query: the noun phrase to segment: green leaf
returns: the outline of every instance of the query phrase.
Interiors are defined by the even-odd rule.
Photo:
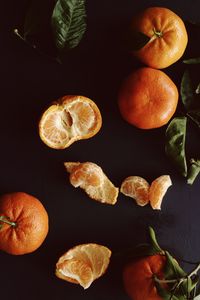
[[[155,232],[152,227],[149,227],[150,242],[152,247],[152,249],[154,252],[154,254],[159,254],[163,253],[163,251],[160,247],[157,241],[156,237]]]
[[[193,291],[197,284],[199,280],[199,279],[198,275],[193,281],[192,279],[188,277],[189,278],[185,280],[181,285],[180,289],[180,293],[185,293],[186,296],[189,292],[190,295],[192,291]]]
[[[166,257],[166,264],[164,269],[165,279],[178,279],[183,277],[187,275],[184,271],[179,265],[177,261],[166,251],[165,253]]]
[[[183,59],[183,63],[188,64],[200,64],[200,57],[196,57],[198,58],[192,58],[184,60]]]
[[[128,41],[129,47],[131,51],[137,51],[144,47],[149,41],[150,39],[150,37],[149,37],[144,34],[140,32],[136,32],[132,30],[130,30],[128,37]]]
[[[198,175],[200,171],[200,160],[196,160],[192,159],[190,161],[190,166],[188,171],[187,182],[188,184],[192,185]]]
[[[187,176],[187,167],[185,151],[186,128],[187,117],[177,117],[172,119],[166,130],[166,135],[165,150],[166,154],[173,162],[176,166],[179,172],[185,177]]]
[[[53,11],[52,18],[52,27],[55,41],[56,45],[60,50],[64,50],[73,48],[77,46],[81,40],[85,32],[86,28],[86,17],[85,0],[58,0]]]
[[[183,75],[181,83],[181,87],[180,92],[182,101],[187,112],[189,110],[194,100],[194,95],[193,90],[192,83],[189,72],[190,71],[186,70]]]
[[[155,281],[155,285],[158,293],[162,298],[164,300],[181,300],[179,299],[181,298],[177,298],[174,294],[173,296],[172,293],[168,290],[163,287],[159,282]],[[182,300],[183,298],[181,299]]]

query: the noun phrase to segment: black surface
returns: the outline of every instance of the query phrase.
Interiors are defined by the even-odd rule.
[[[94,282],[86,292],[80,287],[57,279],[54,274],[55,264],[59,256],[74,245],[90,242],[95,242],[108,246],[114,253],[126,248],[146,241],[147,226],[152,225],[156,230],[160,244],[178,257],[191,261],[200,261],[200,202],[199,197],[200,177],[192,186],[188,186],[185,181],[175,170],[164,154],[164,134],[166,127],[149,131],[142,131],[131,126],[122,120],[117,107],[117,95],[120,83],[123,79],[134,67],[131,57],[125,52],[121,44],[121,36],[135,11],[150,6],[164,6],[170,8],[185,19],[200,21],[200,5],[198,0],[173,1],[87,0],[88,26],[87,32],[80,46],[68,55],[64,64],[60,65],[35,51],[16,37],[12,31],[22,21],[25,5],[29,1],[12,1],[1,3],[1,40],[0,44],[1,106],[0,129],[1,133],[0,178],[0,194],[15,191],[22,191],[32,194],[41,200],[48,212],[50,220],[50,230],[47,238],[42,247],[32,254],[21,256],[13,256],[0,252],[0,294],[2,299],[39,300],[43,299],[56,300],[64,299],[75,300],[83,299],[88,300],[124,300],[128,299],[123,289],[121,277],[121,261],[113,259],[106,275]],[[119,186],[124,178],[130,175],[139,175],[150,181],[163,174],[171,174],[173,184],[164,198],[161,212],[154,211],[149,207],[140,208],[129,199],[120,194],[117,204],[113,206],[103,205],[89,199],[81,189],[76,190],[68,183],[68,177],[63,166],[63,161],[91,161],[99,164],[115,185]],[[44,108],[54,100],[65,94],[81,94],[89,97],[95,101],[102,112],[103,126],[100,132],[91,139],[75,143],[66,150],[53,150],[44,145],[39,139],[37,123]],[[178,85],[183,71],[181,62],[165,70]],[[192,139],[195,143],[195,151],[200,151],[199,134],[193,131]],[[192,47],[193,53],[199,56],[199,48]],[[194,36],[193,41],[199,44],[200,36]],[[182,265],[187,269],[188,265]]]

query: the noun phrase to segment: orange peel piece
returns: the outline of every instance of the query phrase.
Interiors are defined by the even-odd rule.
[[[96,104],[90,99],[86,97],[82,96],[73,95],[69,95],[61,98],[52,105],[43,113],[39,123],[39,134],[42,141],[48,146],[55,149],[64,149],[68,147],[76,141],[93,137],[100,129],[102,125],[102,119],[101,114]]]
[[[110,249],[104,246],[93,243],[87,243],[89,244],[84,244],[76,246],[68,251],[60,257],[56,265],[56,276],[59,278],[69,282],[79,284],[85,289],[89,288],[93,281],[102,276],[106,271],[108,267],[110,259],[112,253]]]
[[[111,204],[115,204],[117,200],[119,189],[113,185],[113,184],[104,173],[102,169],[96,164],[91,162],[86,162],[82,163],[78,162],[65,162],[64,165],[66,169],[70,174],[69,180],[72,185],[77,188],[78,187],[82,188],[89,196],[91,198],[102,203]]]

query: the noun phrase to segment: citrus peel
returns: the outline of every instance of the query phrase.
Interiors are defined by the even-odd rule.
[[[93,243],[87,243],[89,244],[84,244],[76,246],[68,251],[60,257],[56,265],[56,275],[57,277],[66,281],[74,283],[79,284],[85,289],[89,288],[93,281],[100,277],[105,273],[110,261],[111,253],[110,249],[104,246]]]
[[[64,165],[66,169],[70,174],[69,179],[71,184],[75,187],[79,187],[83,189],[89,196],[91,198],[102,203],[111,204],[115,204],[117,200],[119,189],[113,185],[113,184],[104,173],[102,169],[96,164],[91,162],[86,162],[82,163],[78,162],[65,162]]]
[[[55,149],[64,149],[68,147],[76,141],[93,137],[100,130],[102,123],[102,119],[101,114],[96,104],[90,99],[83,96],[69,95],[61,98],[55,102],[43,113],[39,123],[39,134],[42,141],[48,146]]]

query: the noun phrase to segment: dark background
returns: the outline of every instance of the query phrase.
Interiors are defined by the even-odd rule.
[[[87,31],[79,47],[67,54],[62,65],[42,54],[37,52],[14,35],[13,28],[20,28],[29,1],[19,1],[1,2],[0,61],[0,89],[1,106],[0,129],[1,142],[0,169],[0,194],[16,191],[24,191],[37,197],[47,209],[50,221],[50,231],[43,245],[34,253],[22,256],[14,256],[0,252],[0,294],[2,299],[29,300],[43,299],[56,300],[64,299],[75,300],[124,300],[128,299],[123,289],[121,273],[124,261],[117,259],[114,255],[107,273],[95,282],[85,291],[79,286],[57,279],[54,274],[55,264],[59,256],[73,246],[83,243],[94,242],[108,246],[114,253],[146,241],[148,225],[152,225],[156,231],[160,244],[178,258],[193,261],[200,261],[200,201],[199,197],[200,176],[192,186],[187,185],[185,179],[179,175],[164,153],[165,127],[148,131],[139,130],[123,121],[117,108],[117,95],[121,81],[137,65],[123,47],[123,35],[133,15],[141,9],[151,6],[161,6],[170,8],[185,20],[200,21],[200,5],[198,0],[173,1],[87,0]],[[148,206],[142,208],[135,205],[134,201],[120,194],[116,206],[104,205],[91,200],[81,189],[76,190],[69,184],[68,177],[63,166],[63,161],[91,161],[99,164],[116,186],[119,186],[124,178],[131,175],[140,175],[150,182],[160,175],[167,174],[171,176],[173,184],[164,198],[161,211],[154,211]],[[66,94],[82,94],[94,100],[102,112],[103,126],[100,132],[93,138],[75,143],[66,150],[52,150],[40,141],[37,124],[42,111],[54,100]],[[184,57],[199,56],[199,35],[193,32],[189,36],[189,46]],[[165,70],[178,86],[185,66],[180,62]],[[197,155],[200,151],[199,134],[194,128],[191,133],[188,145]],[[186,270],[191,267],[186,264],[181,264]]]

